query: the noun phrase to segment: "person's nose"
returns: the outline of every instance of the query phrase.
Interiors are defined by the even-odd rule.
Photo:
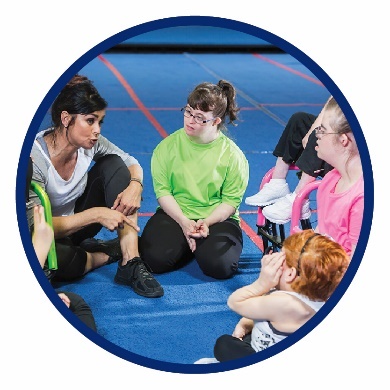
[[[100,135],[101,131],[101,127],[100,125],[96,125],[96,127],[95,125],[92,131],[94,136],[96,137]]]
[[[189,119],[191,124],[192,123],[196,123],[195,118],[196,117],[192,114],[191,113]]]

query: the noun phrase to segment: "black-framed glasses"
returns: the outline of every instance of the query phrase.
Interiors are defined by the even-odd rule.
[[[198,124],[203,125],[210,121],[211,121],[217,118],[207,119],[200,115],[196,115],[192,114],[190,109],[188,107],[184,107],[180,110],[183,112],[184,116],[188,118],[193,117],[195,122]]]
[[[326,130],[321,126],[319,126],[314,129],[314,130],[316,137],[320,139],[325,135],[332,134],[341,134],[338,132],[326,132]]]

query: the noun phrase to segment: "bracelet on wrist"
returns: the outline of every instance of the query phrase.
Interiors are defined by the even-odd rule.
[[[143,184],[141,180],[137,178],[131,178],[130,181],[131,183],[133,181],[138,182],[141,186],[143,189]]]

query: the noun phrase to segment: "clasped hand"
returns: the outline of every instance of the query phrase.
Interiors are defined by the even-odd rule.
[[[184,225],[182,225],[182,229],[185,237],[186,237],[188,244],[193,253],[196,249],[196,239],[205,238],[209,235],[209,228],[205,221],[201,219],[197,221],[191,220],[188,219]]]

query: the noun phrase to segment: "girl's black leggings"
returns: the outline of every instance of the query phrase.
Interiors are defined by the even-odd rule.
[[[176,222],[160,208],[147,222],[140,238],[140,252],[143,259],[150,267],[154,273],[164,273],[178,268],[195,257],[200,268],[205,275],[218,279],[226,279],[231,277],[237,271],[239,261],[243,247],[243,240],[242,231],[237,221],[232,219],[228,219],[222,222],[210,226],[208,238],[197,239],[195,253],[191,252],[187,241],[179,224]]]

